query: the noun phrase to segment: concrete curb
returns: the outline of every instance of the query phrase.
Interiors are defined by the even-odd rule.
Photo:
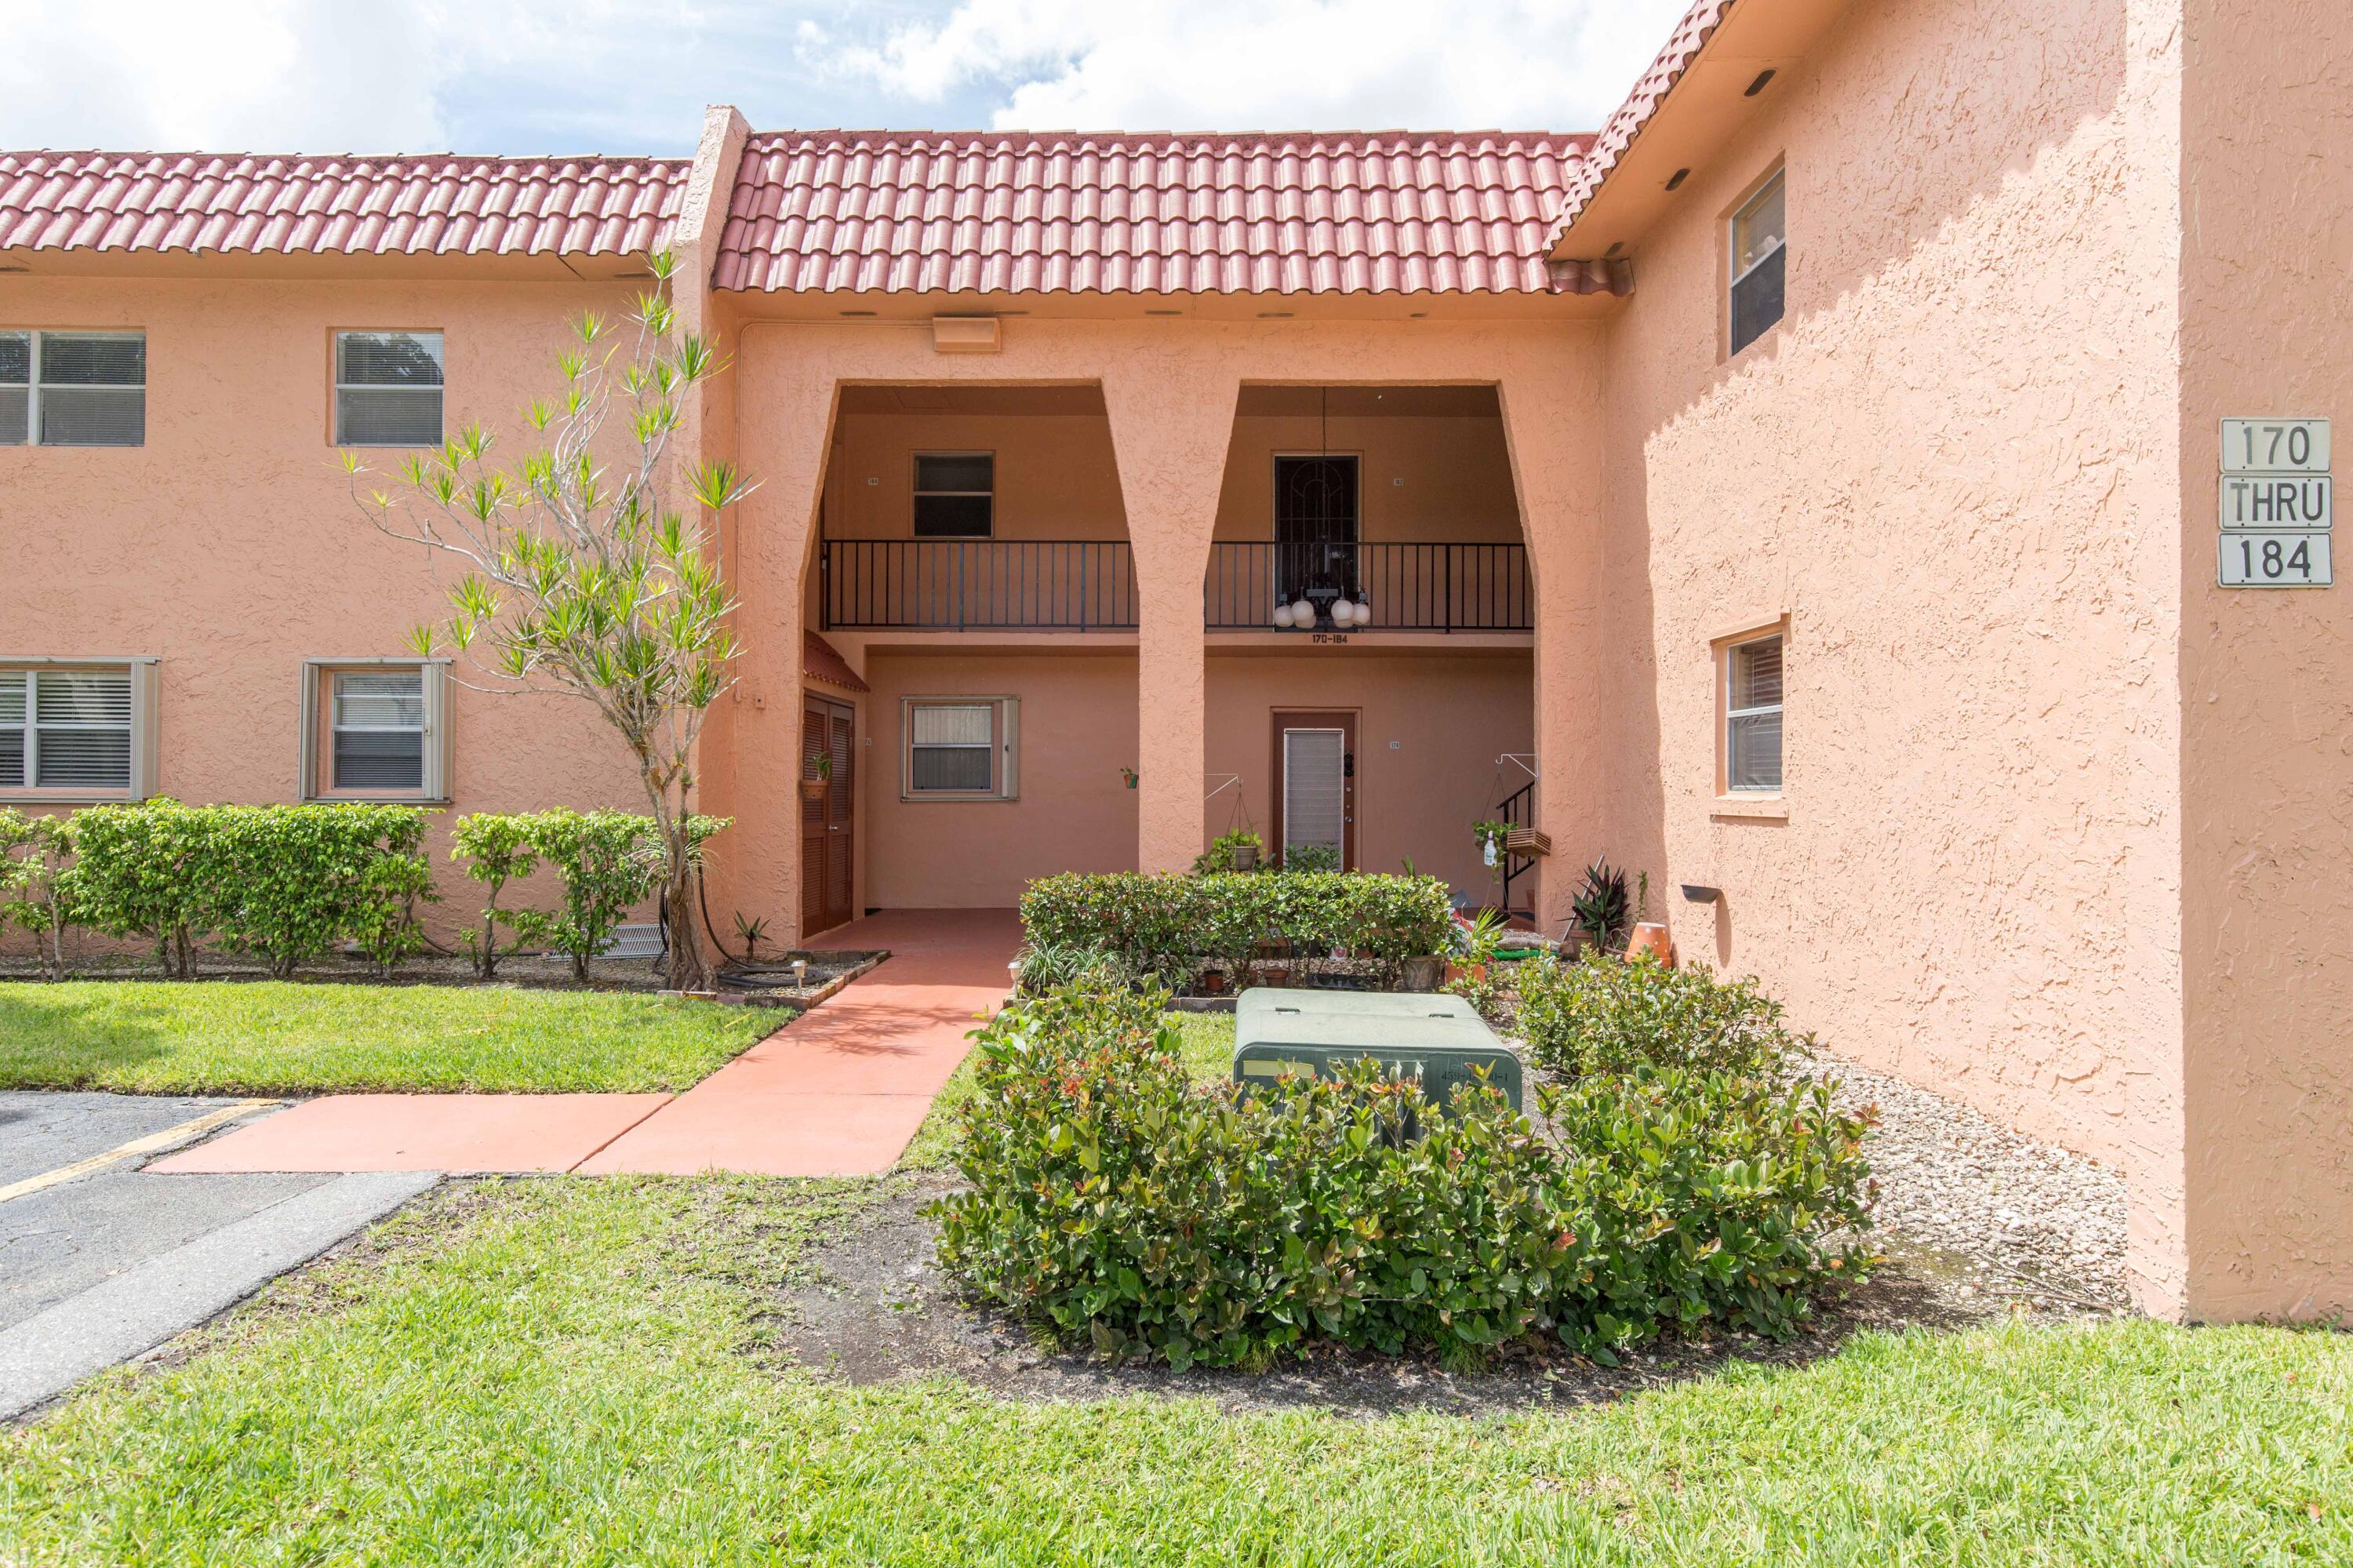
[[[349,1174],[290,1197],[131,1268],[0,1333],[0,1419],[13,1418],[60,1394],[91,1374],[144,1351],[208,1319],[437,1184],[438,1173],[405,1171]]]

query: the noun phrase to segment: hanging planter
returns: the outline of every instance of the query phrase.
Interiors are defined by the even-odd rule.
[[[1229,863],[1232,870],[1238,873],[1253,871],[1258,864],[1259,846],[1254,843],[1237,843],[1231,848]]]
[[[823,800],[828,792],[831,779],[832,768],[829,755],[819,755],[800,781],[801,795],[805,800],[813,802]]]

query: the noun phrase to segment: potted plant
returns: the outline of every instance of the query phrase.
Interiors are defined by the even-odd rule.
[[[823,800],[828,789],[832,772],[830,754],[819,753],[808,760],[800,785],[803,799],[813,802]]]
[[[1193,863],[1193,874],[1202,875],[1219,872],[1250,873],[1258,868],[1263,849],[1262,840],[1254,832],[1245,827],[1221,835]]]

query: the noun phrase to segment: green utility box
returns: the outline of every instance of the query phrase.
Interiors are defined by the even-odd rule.
[[[1474,1084],[1483,1067],[1487,1084],[1504,1092],[1514,1111],[1523,1107],[1523,1065],[1465,1000],[1450,994],[1365,992],[1284,988],[1253,988],[1238,997],[1233,1079],[1245,1086],[1267,1085],[1287,1071],[1310,1071],[1327,1078],[1341,1065],[1370,1057],[1394,1075],[1418,1078],[1428,1099],[1443,1107],[1457,1086]]]

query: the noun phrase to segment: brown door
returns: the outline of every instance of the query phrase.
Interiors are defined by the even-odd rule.
[[[1297,850],[1311,848],[1336,854],[1337,869],[1353,870],[1357,865],[1356,773],[1356,718],[1350,711],[1276,711],[1273,715],[1272,768],[1275,843],[1278,855],[1289,863]]]
[[[803,741],[803,779],[820,777],[819,758],[830,760],[830,774],[818,788],[804,782],[800,789],[802,830],[802,931],[804,936],[843,924],[852,917],[855,776],[855,712],[849,706],[811,695],[805,698]]]

